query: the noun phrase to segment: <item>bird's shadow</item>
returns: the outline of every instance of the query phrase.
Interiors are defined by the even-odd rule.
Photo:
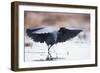
[[[66,58],[51,58],[47,59],[43,60],[44,59],[36,60],[31,60],[34,61],[55,61],[64,60]]]

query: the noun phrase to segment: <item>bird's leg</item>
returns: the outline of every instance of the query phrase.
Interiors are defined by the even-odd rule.
[[[52,57],[50,53],[50,48],[48,48],[48,54],[50,58]]]
[[[51,60],[52,58],[51,54],[50,53],[50,49],[52,46],[51,44],[48,48],[48,53],[47,60]]]

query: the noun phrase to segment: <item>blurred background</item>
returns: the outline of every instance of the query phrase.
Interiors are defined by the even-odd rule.
[[[62,27],[75,28],[84,30],[89,31],[90,29],[90,14],[86,14],[74,13],[61,13],[57,12],[59,13],[55,12],[57,13],[53,12],[39,12],[29,11],[25,11],[24,14],[25,21],[24,19],[25,27],[25,29],[30,28],[38,27],[45,26],[55,26]]]

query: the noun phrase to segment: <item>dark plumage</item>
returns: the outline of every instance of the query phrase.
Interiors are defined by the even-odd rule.
[[[74,36],[79,35],[77,34],[81,32],[81,30],[70,30],[63,27],[61,28],[57,31],[52,32],[48,33],[50,32],[46,33],[33,33],[36,32],[38,30],[45,29],[43,28],[31,29],[27,29],[26,31],[27,35],[33,39],[33,41],[42,43],[45,42],[47,44],[48,48],[48,55],[47,60],[51,60],[52,58],[52,57],[49,52],[49,49],[55,44],[62,42],[64,42],[70,39],[76,37]]]

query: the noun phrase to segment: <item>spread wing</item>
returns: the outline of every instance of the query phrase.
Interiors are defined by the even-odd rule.
[[[28,28],[26,32],[29,37],[33,39],[33,41],[42,43],[45,42],[48,36],[48,33],[39,34],[35,33],[33,33],[35,32],[29,29]]]
[[[82,30],[70,30],[65,28],[62,28],[58,31],[58,35],[57,42],[64,42],[68,40],[73,38],[79,34]]]
[[[33,41],[43,43],[45,42],[47,45],[53,45],[55,43],[53,34],[51,33],[35,33],[29,29],[28,28],[26,32],[29,37],[33,39]]]

